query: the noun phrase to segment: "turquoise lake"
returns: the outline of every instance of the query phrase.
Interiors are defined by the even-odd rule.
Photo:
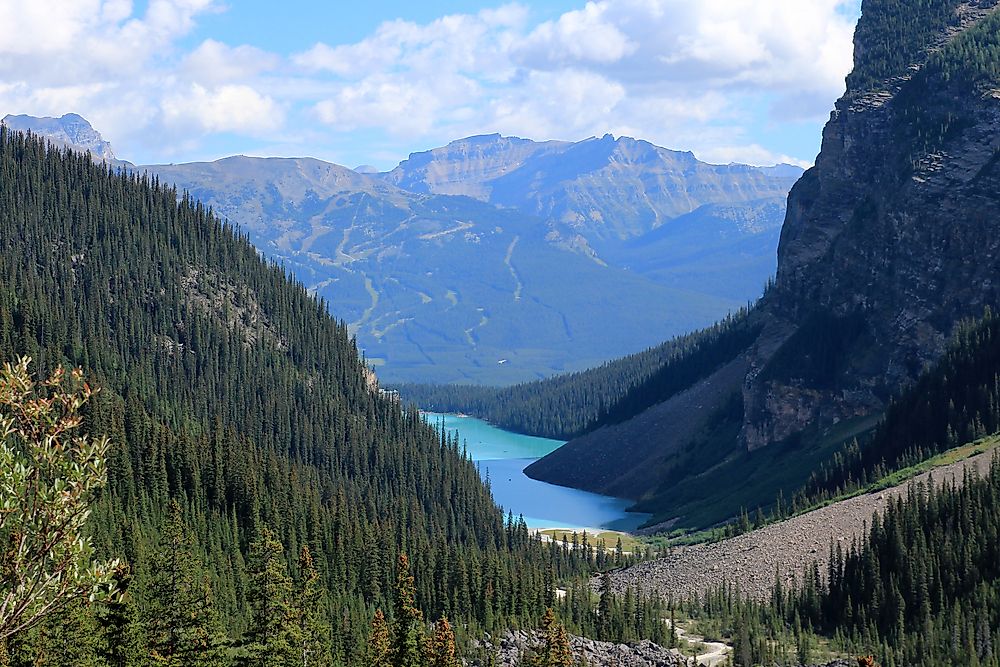
[[[457,431],[470,456],[479,465],[481,476],[489,479],[495,500],[506,511],[512,511],[515,516],[522,514],[530,528],[608,529],[626,531],[634,530],[648,518],[647,514],[625,512],[631,501],[558,486],[531,479],[522,472],[531,463],[562,445],[562,441],[522,435],[502,430],[474,417],[424,412],[429,423],[441,427],[452,433]]]

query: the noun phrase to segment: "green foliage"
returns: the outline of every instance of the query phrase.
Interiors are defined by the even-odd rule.
[[[367,647],[363,663],[365,667],[392,667],[392,649],[389,628],[381,609],[375,611],[375,614],[371,626]]]
[[[859,441],[853,439],[819,466],[806,485],[795,494],[800,505],[806,506],[861,489],[893,472],[915,465],[939,453],[1000,431],[1000,386],[997,381],[997,373],[1000,368],[1000,320],[988,308],[981,321],[962,325],[943,357],[892,403],[872,436]]]
[[[573,664],[573,660],[565,627],[556,620],[553,610],[548,608],[542,620],[539,642],[524,659],[526,667],[569,667]]]
[[[151,579],[145,587],[145,603],[142,616],[144,629],[147,634],[147,649],[155,664],[171,667],[208,667],[219,662],[223,654],[221,648],[221,633],[215,611],[211,587],[184,522],[182,509],[177,500],[171,500],[160,540],[145,571],[151,573]],[[109,652],[116,648],[109,643]],[[128,632],[119,628],[117,633]]]
[[[416,605],[414,579],[410,571],[409,560],[406,554],[400,554],[397,569],[397,577],[395,591],[394,620],[391,649],[392,663],[394,667],[420,667],[423,657],[423,617]]]
[[[113,600],[118,593],[114,582],[117,560],[95,561],[91,540],[83,531],[96,496],[107,479],[105,456],[110,446],[107,438],[93,438],[81,431],[84,407],[95,392],[83,381],[79,368],[68,373],[58,366],[47,379],[37,384],[29,372],[30,357],[23,357],[15,364],[6,363],[0,373],[0,576],[0,642],[27,629],[66,606],[81,600]]]
[[[918,666],[998,664],[997,643],[1000,639],[1000,475],[1000,459],[995,459],[991,470],[982,480],[968,476],[959,484],[912,486],[907,495],[890,504],[883,515],[874,517],[865,543],[833,550],[825,585],[811,583],[811,578],[798,590],[779,603],[787,618],[793,613],[828,633],[840,632],[854,648],[887,646],[885,662]]]
[[[250,588],[248,592],[248,601],[251,613],[250,624],[245,634],[237,664],[243,666],[267,667],[273,665],[279,667],[291,667],[301,662],[299,622],[292,599],[292,582],[287,572],[282,545],[265,525],[260,535],[251,545],[249,559]]]
[[[849,91],[862,91],[876,87],[888,79],[906,74],[911,65],[918,64],[924,60],[928,51],[942,35],[946,27],[956,23],[959,0],[863,0],[862,13],[855,32],[855,67],[847,79]]]
[[[303,545],[298,561],[299,579],[296,583],[293,599],[298,607],[298,651],[301,655],[303,667],[310,665],[328,665],[332,660],[332,650],[329,625],[325,619],[329,617],[329,611],[325,608],[320,576],[316,568],[308,545]]]
[[[821,388],[831,386],[841,374],[848,368],[856,346],[870,336],[865,314],[858,312],[843,316],[837,316],[821,311],[808,316],[792,336],[780,347],[758,377],[763,381],[774,379],[785,380],[794,379],[806,382],[808,386]]]

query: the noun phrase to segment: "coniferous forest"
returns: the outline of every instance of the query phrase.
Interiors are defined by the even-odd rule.
[[[376,608],[392,619],[399,555],[409,554],[416,603],[426,620],[448,617],[468,634],[479,630],[536,624],[552,601],[553,582],[611,564],[616,554],[593,549],[573,551],[532,539],[522,521],[502,516],[472,463],[461,456],[459,441],[438,434],[416,413],[381,395],[345,327],[279,267],[265,263],[239,231],[219,221],[198,203],[147,178],[94,165],[88,156],[56,150],[37,138],[0,129],[0,240],[18,252],[0,254],[0,358],[32,357],[32,371],[43,377],[60,365],[82,367],[86,380],[100,389],[86,407],[85,429],[110,439],[107,482],[88,524],[98,555],[123,559],[118,577],[129,593],[116,605],[75,605],[9,641],[6,650],[13,665],[133,665],[161,659],[168,664],[300,664],[304,649],[324,657],[308,664],[360,664]]]
[[[468,385],[402,385],[398,387],[402,399],[416,403],[429,410],[473,414],[507,430],[550,438],[568,440],[608,424],[619,423],[691,386],[737,356],[760,331],[752,322],[747,308],[705,329],[675,338],[642,352],[608,362],[597,368],[503,388]]]
[[[134,170],[95,164],[91,157],[0,126],[0,386],[0,667],[285,667],[447,667],[496,665],[495,641],[510,630],[538,630],[519,664],[541,667],[585,665],[570,653],[570,634],[617,643],[645,640],[678,647],[678,628],[731,645],[727,663],[737,667],[812,665],[834,656],[867,656],[882,667],[1000,667],[1000,324],[993,309],[955,328],[968,309],[947,320],[925,352],[945,353],[914,377],[882,411],[839,418],[821,437],[808,430],[779,443],[789,475],[756,476],[769,453],[733,449],[751,382],[775,381],[776,388],[836,391],[877,332],[863,311],[802,313],[784,342],[768,339],[769,305],[748,306],[712,326],[591,370],[505,388],[411,385],[384,392],[333,305],[315,297],[282,266],[266,261],[244,233],[186,194]],[[581,536],[548,541],[495,502],[460,438],[425,422],[417,408],[470,413],[508,430],[566,440],[631,419],[712,377],[721,367],[753,366],[752,352],[778,344],[767,362],[723,388],[728,399],[657,481],[668,485],[691,472],[693,484],[746,485],[757,500],[781,488],[773,506],[758,508],[756,524],[731,498],[701,533],[635,539],[630,551]],[[1000,75],[1000,11],[995,0],[865,0],[846,101],[868,100],[854,111],[840,104],[827,137],[861,145],[869,135],[838,136],[837,115],[886,113],[876,139],[894,147],[879,188],[926,188],[917,173],[931,157],[946,166],[955,137],[977,122],[996,130]],[[829,565],[804,560],[791,587],[781,570],[756,599],[715,571],[712,548],[702,566],[716,588],[684,598],[662,588],[627,587],[617,571],[691,541],[733,536],[817,505],[897,484],[921,466],[983,446],[996,449],[985,473],[918,484],[882,503],[855,537],[818,545]],[[845,219],[861,226],[876,218],[880,204],[868,192]],[[58,534],[53,544],[34,545],[9,517],[28,517],[39,535]],[[33,439],[42,462],[30,472],[22,463]],[[788,392],[786,409],[804,409],[808,393]],[[1000,160],[1000,150],[991,145],[977,180]],[[43,552],[35,570],[18,569],[33,547]],[[670,525],[676,531],[687,517],[664,515]],[[640,508],[658,498],[636,493]],[[994,302],[985,290],[972,304]],[[678,484],[663,493],[691,493]],[[45,514],[62,502],[65,514]]]

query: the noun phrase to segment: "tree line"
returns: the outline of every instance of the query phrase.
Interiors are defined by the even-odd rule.
[[[689,387],[735,357],[748,347],[760,330],[751,321],[748,309],[741,309],[711,327],[672,339],[656,347],[606,363],[596,368],[503,388],[468,385],[438,385],[412,384],[396,386],[402,399],[429,411],[471,414],[509,431],[557,439],[568,440],[608,424],[621,422]]]

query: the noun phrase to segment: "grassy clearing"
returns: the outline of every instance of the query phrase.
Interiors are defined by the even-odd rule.
[[[602,541],[606,549],[611,550],[615,549],[619,538],[621,539],[623,551],[630,553],[643,549],[647,546],[645,542],[627,533],[616,531],[604,531],[598,532],[580,531],[575,533],[581,543],[585,533],[589,545],[598,546]],[[571,544],[573,539],[574,531],[569,529],[547,529],[540,532],[557,542],[565,542]]]
[[[844,500],[866,494],[884,490],[898,486],[923,473],[962,461],[998,448],[1000,444],[1000,434],[995,434],[946,451],[929,458],[917,464],[895,471],[863,488],[837,496],[829,500],[805,509],[800,514]]]

